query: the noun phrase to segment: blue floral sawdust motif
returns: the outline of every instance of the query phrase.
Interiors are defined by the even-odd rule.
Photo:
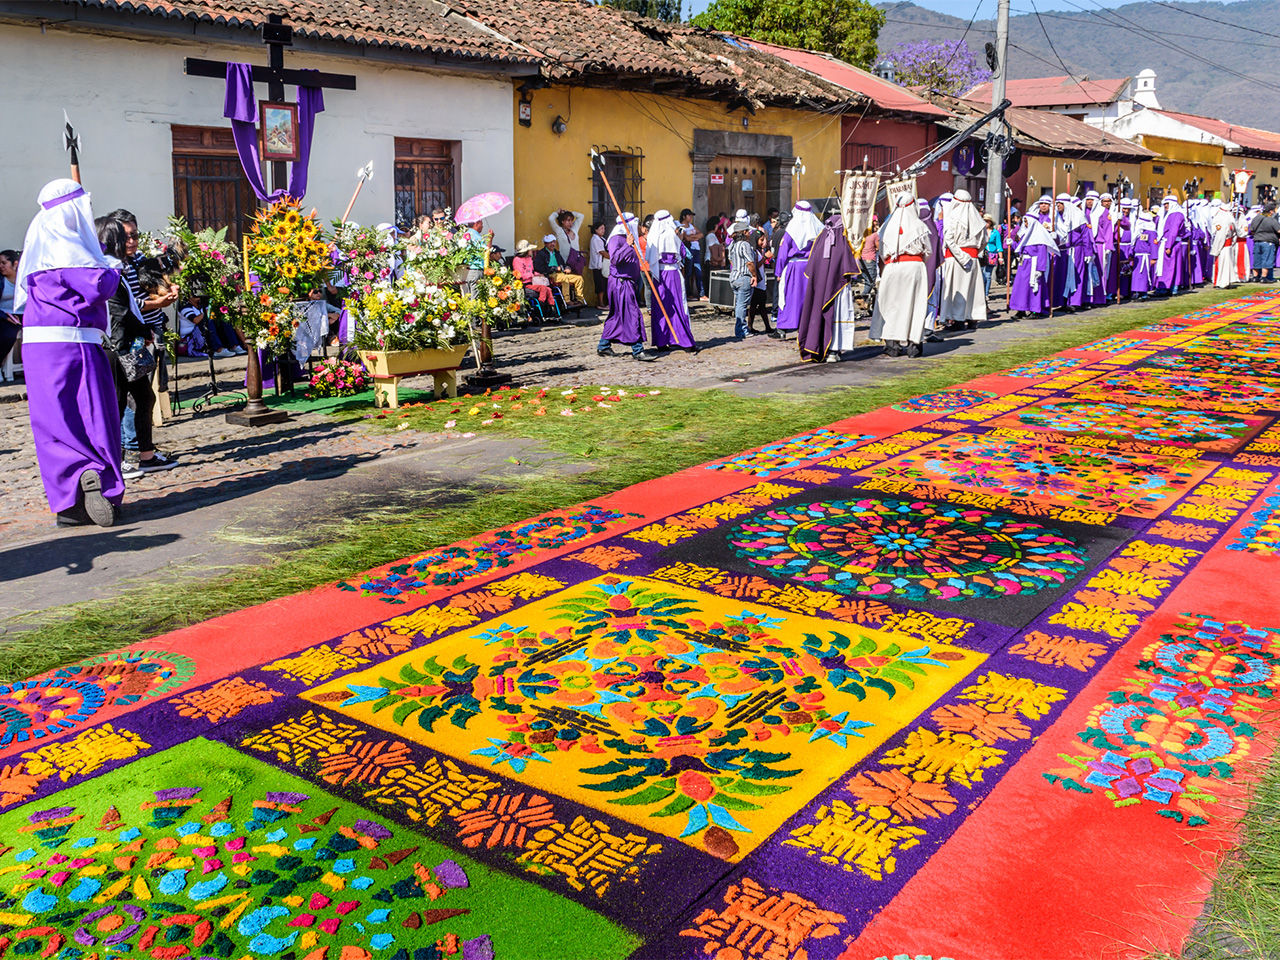
[[[374,595],[389,603],[401,603],[400,597],[406,593],[418,593],[444,586],[453,586],[481,578],[514,564],[517,560],[534,552],[558,550],[572,543],[603,532],[637,514],[621,513],[590,505],[556,512],[515,527],[494,531],[476,540],[452,546],[392,566],[384,576],[369,579],[359,586],[366,595]],[[354,589],[348,584],[339,584],[339,589]]]
[[[738,455],[730,459],[709,464],[706,469],[742,472],[766,478],[783,471],[822,459],[853,447],[867,440],[874,439],[874,435],[852,435],[840,433],[824,428]]]
[[[1280,552],[1280,495],[1265,498],[1262,508],[1251,513],[1248,521],[1234,540],[1227,544],[1225,548],[1230,551],[1244,551],[1265,556],[1273,556]]]
[[[1011,369],[1003,372],[1004,376],[1032,379],[1047,378],[1087,364],[1086,360],[1078,358],[1062,357],[1048,357],[1023,366]]]
[[[1054,529],[1021,518],[962,506],[868,498],[859,500],[795,504],[763,511],[730,529],[727,539],[734,552],[770,576],[848,594],[957,601],[969,599],[1029,595],[1065,585],[1083,571],[1088,562],[1087,549]]]
[[[1216,801],[1214,781],[1233,779],[1239,764],[1249,756],[1260,711],[1273,709],[1280,690],[1280,630],[1257,629],[1240,622],[1223,622],[1195,615],[1144,649],[1134,672],[1090,712],[1087,728],[1077,735],[1087,752],[1077,755],[1059,754],[1065,765],[1045,773],[1045,779],[1071,792],[1103,795],[1117,807],[1154,806],[1160,815],[1192,827],[1208,823]]]
[[[967,408],[996,398],[999,395],[993,392],[961,389],[917,396],[895,405],[891,408],[901,412],[925,413],[936,412],[943,413]]]

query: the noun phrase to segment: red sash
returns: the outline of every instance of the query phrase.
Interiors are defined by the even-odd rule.
[[[962,247],[961,249],[970,256],[976,259],[979,255],[979,250],[975,247]],[[944,259],[954,259],[949,247],[944,249]]]

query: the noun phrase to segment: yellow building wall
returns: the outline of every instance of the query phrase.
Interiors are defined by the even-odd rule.
[[[1184,201],[1188,198],[1184,186],[1188,180],[1203,178],[1196,193],[1222,196],[1227,180],[1223,148],[1218,145],[1171,139],[1147,135],[1140,138],[1142,145],[1160,155],[1156,158],[1143,163],[1141,201],[1154,200],[1156,189],[1162,194],[1171,192]]]
[[[640,148],[643,152],[643,208],[634,212],[641,216],[666,208],[678,216],[681,208],[692,207],[692,168],[693,130],[698,129],[792,136],[794,156],[800,156],[806,169],[799,185],[792,181],[792,198],[826,196],[836,185],[840,157],[841,117],[774,108],[761,108],[753,115],[742,109],[726,112],[725,104],[659,95],[583,88],[555,87],[532,92],[532,126],[514,126],[515,237],[537,243],[549,229],[548,216],[564,207],[588,215],[580,240],[584,251],[591,213],[592,183],[589,156],[591,149]],[[558,115],[568,126],[563,134],[553,133],[552,124]],[[514,92],[512,108],[518,121],[519,94]]]
[[[1141,165],[1137,163],[1123,163],[1067,158],[1056,158],[1056,190],[1054,190],[1055,178],[1055,157],[1031,156],[1027,162],[1028,178],[1034,181],[1034,185],[1017,185],[1025,188],[1028,205],[1033,203],[1045,192],[1054,191],[1055,195],[1065,193],[1083,196],[1083,191],[1076,190],[1081,182],[1092,182],[1099,193],[1110,192],[1116,194],[1116,186],[1122,174],[1133,184],[1132,191],[1136,197],[1141,173]],[[1073,166],[1070,172],[1064,168],[1066,164]]]

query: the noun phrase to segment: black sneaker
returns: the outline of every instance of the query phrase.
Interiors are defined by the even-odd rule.
[[[925,342],[939,343],[945,341],[943,337],[939,336],[934,332],[930,332],[925,338]]]
[[[657,354],[647,351],[644,351],[632,354],[633,359],[644,362],[652,362],[658,359]]]
[[[56,526],[61,527],[72,527],[94,525],[82,506],[77,504],[68,510],[56,513]]]
[[[176,458],[165,455],[159,451],[155,451],[153,457],[149,459],[140,460],[139,465],[143,473],[148,473],[157,472],[170,469],[178,465]]]
[[[617,356],[610,346],[602,349],[597,349],[597,355],[601,357],[608,357]]]
[[[86,470],[80,475],[79,486],[82,492],[83,510],[88,519],[99,526],[110,527],[114,525],[117,518],[115,505],[106,499],[101,492],[102,486],[100,474],[93,470]],[[59,514],[59,523],[62,523],[65,511]]]

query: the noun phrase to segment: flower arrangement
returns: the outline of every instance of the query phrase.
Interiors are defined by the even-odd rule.
[[[233,314],[237,299],[243,291],[244,283],[242,259],[235,247],[226,239],[227,227],[216,230],[209,228],[193,233],[183,218],[175,218],[170,221],[170,230],[184,254],[179,279],[180,301],[183,305],[192,296],[203,298],[208,316],[239,322],[239,314]]]
[[[252,288],[257,301],[244,297],[242,320],[244,335],[278,358],[290,353],[292,332],[302,321],[293,304],[307,299],[311,291],[322,285],[333,268],[329,247],[314,211],[306,215],[300,212],[297,201],[285,196],[256,216],[247,244],[249,269],[257,283]]]
[[[369,381],[365,368],[359,362],[344,360],[337,358],[328,358],[320,363],[311,377],[308,398],[318,398],[350,396],[364,389]]]
[[[524,303],[525,297],[522,282],[511,269],[501,265],[487,267],[475,283],[475,297],[479,307],[476,319],[488,319],[491,323],[505,326],[520,310]]]
[[[409,273],[400,279],[379,281],[368,294],[348,300],[348,308],[356,322],[354,343],[358,350],[403,351],[448,348],[470,342],[467,318],[468,298],[463,297],[455,290],[429,283],[418,273]]]
[[[351,296],[370,293],[374,284],[391,277],[397,255],[403,255],[404,247],[388,233],[371,227],[361,227],[355,224],[333,221],[333,260]]]
[[[464,266],[470,255],[472,244],[466,229],[456,224],[446,222],[442,224],[431,222],[411,234],[405,244],[405,269],[419,273],[426,282],[437,285],[453,282],[458,268]]]

